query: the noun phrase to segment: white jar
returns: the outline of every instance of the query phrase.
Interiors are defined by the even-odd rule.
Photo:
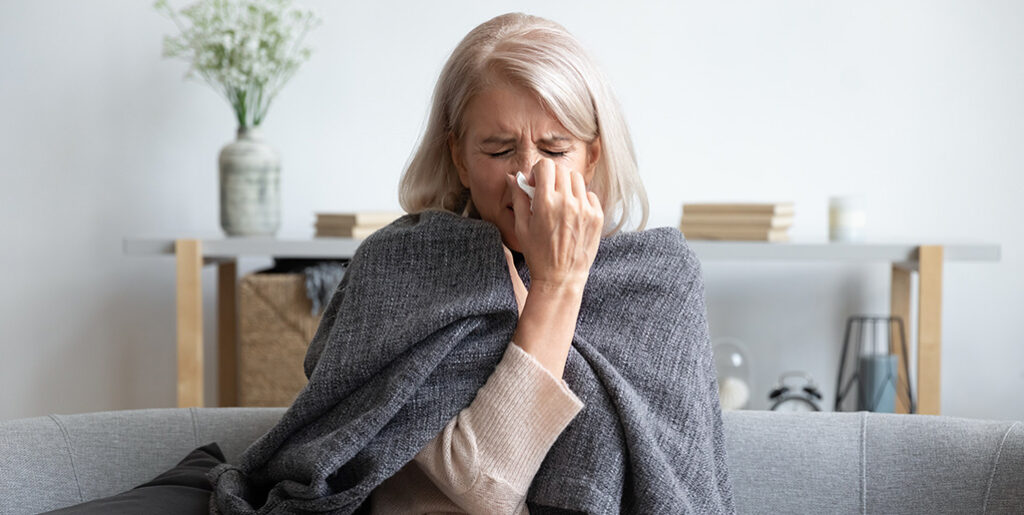
[[[863,198],[859,196],[837,196],[829,198],[829,240],[834,241],[842,241],[846,242],[863,241],[865,236],[866,214],[863,205]]]
[[[224,146],[219,155],[220,197],[220,224],[226,236],[274,236],[279,229],[281,222],[280,189],[281,158],[279,153],[264,140],[260,127],[238,127],[237,140]]]

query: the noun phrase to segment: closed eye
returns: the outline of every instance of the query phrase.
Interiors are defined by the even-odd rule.
[[[566,155],[569,151],[543,151],[551,156],[558,157],[562,157]],[[501,152],[493,153],[488,153],[489,156],[497,158],[498,157],[502,157],[508,155],[513,150],[509,149]]]

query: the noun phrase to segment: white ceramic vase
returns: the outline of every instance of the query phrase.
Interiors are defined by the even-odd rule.
[[[224,146],[219,156],[220,200],[220,224],[227,236],[274,236],[280,227],[280,176],[281,162],[279,153],[263,140],[259,127],[240,127],[237,132],[237,140]]]

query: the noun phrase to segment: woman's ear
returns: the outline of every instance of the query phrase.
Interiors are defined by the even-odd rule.
[[[595,173],[597,163],[600,159],[601,153],[601,141],[600,137],[596,137],[591,143],[587,144],[587,168],[584,176],[586,184],[589,184]]]
[[[449,133],[448,142],[449,150],[451,154],[451,158],[458,172],[460,181],[463,187],[469,189],[468,173],[462,160],[461,149],[457,139],[453,133]]]

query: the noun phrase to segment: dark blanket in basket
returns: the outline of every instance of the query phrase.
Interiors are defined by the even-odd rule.
[[[235,464],[218,465],[208,476],[214,486],[211,513],[352,513],[361,507],[373,488],[400,469],[470,401],[497,365],[516,328],[517,308],[498,230],[493,224],[435,210],[403,217],[371,236],[360,246],[324,314],[304,362],[309,383],[275,427],[251,445]],[[734,513],[699,262],[677,229],[660,228],[603,238],[589,277],[563,378],[586,405],[552,447],[531,485],[527,500],[531,512],[571,510],[593,513]],[[517,254],[521,274],[529,285],[528,272]]]

